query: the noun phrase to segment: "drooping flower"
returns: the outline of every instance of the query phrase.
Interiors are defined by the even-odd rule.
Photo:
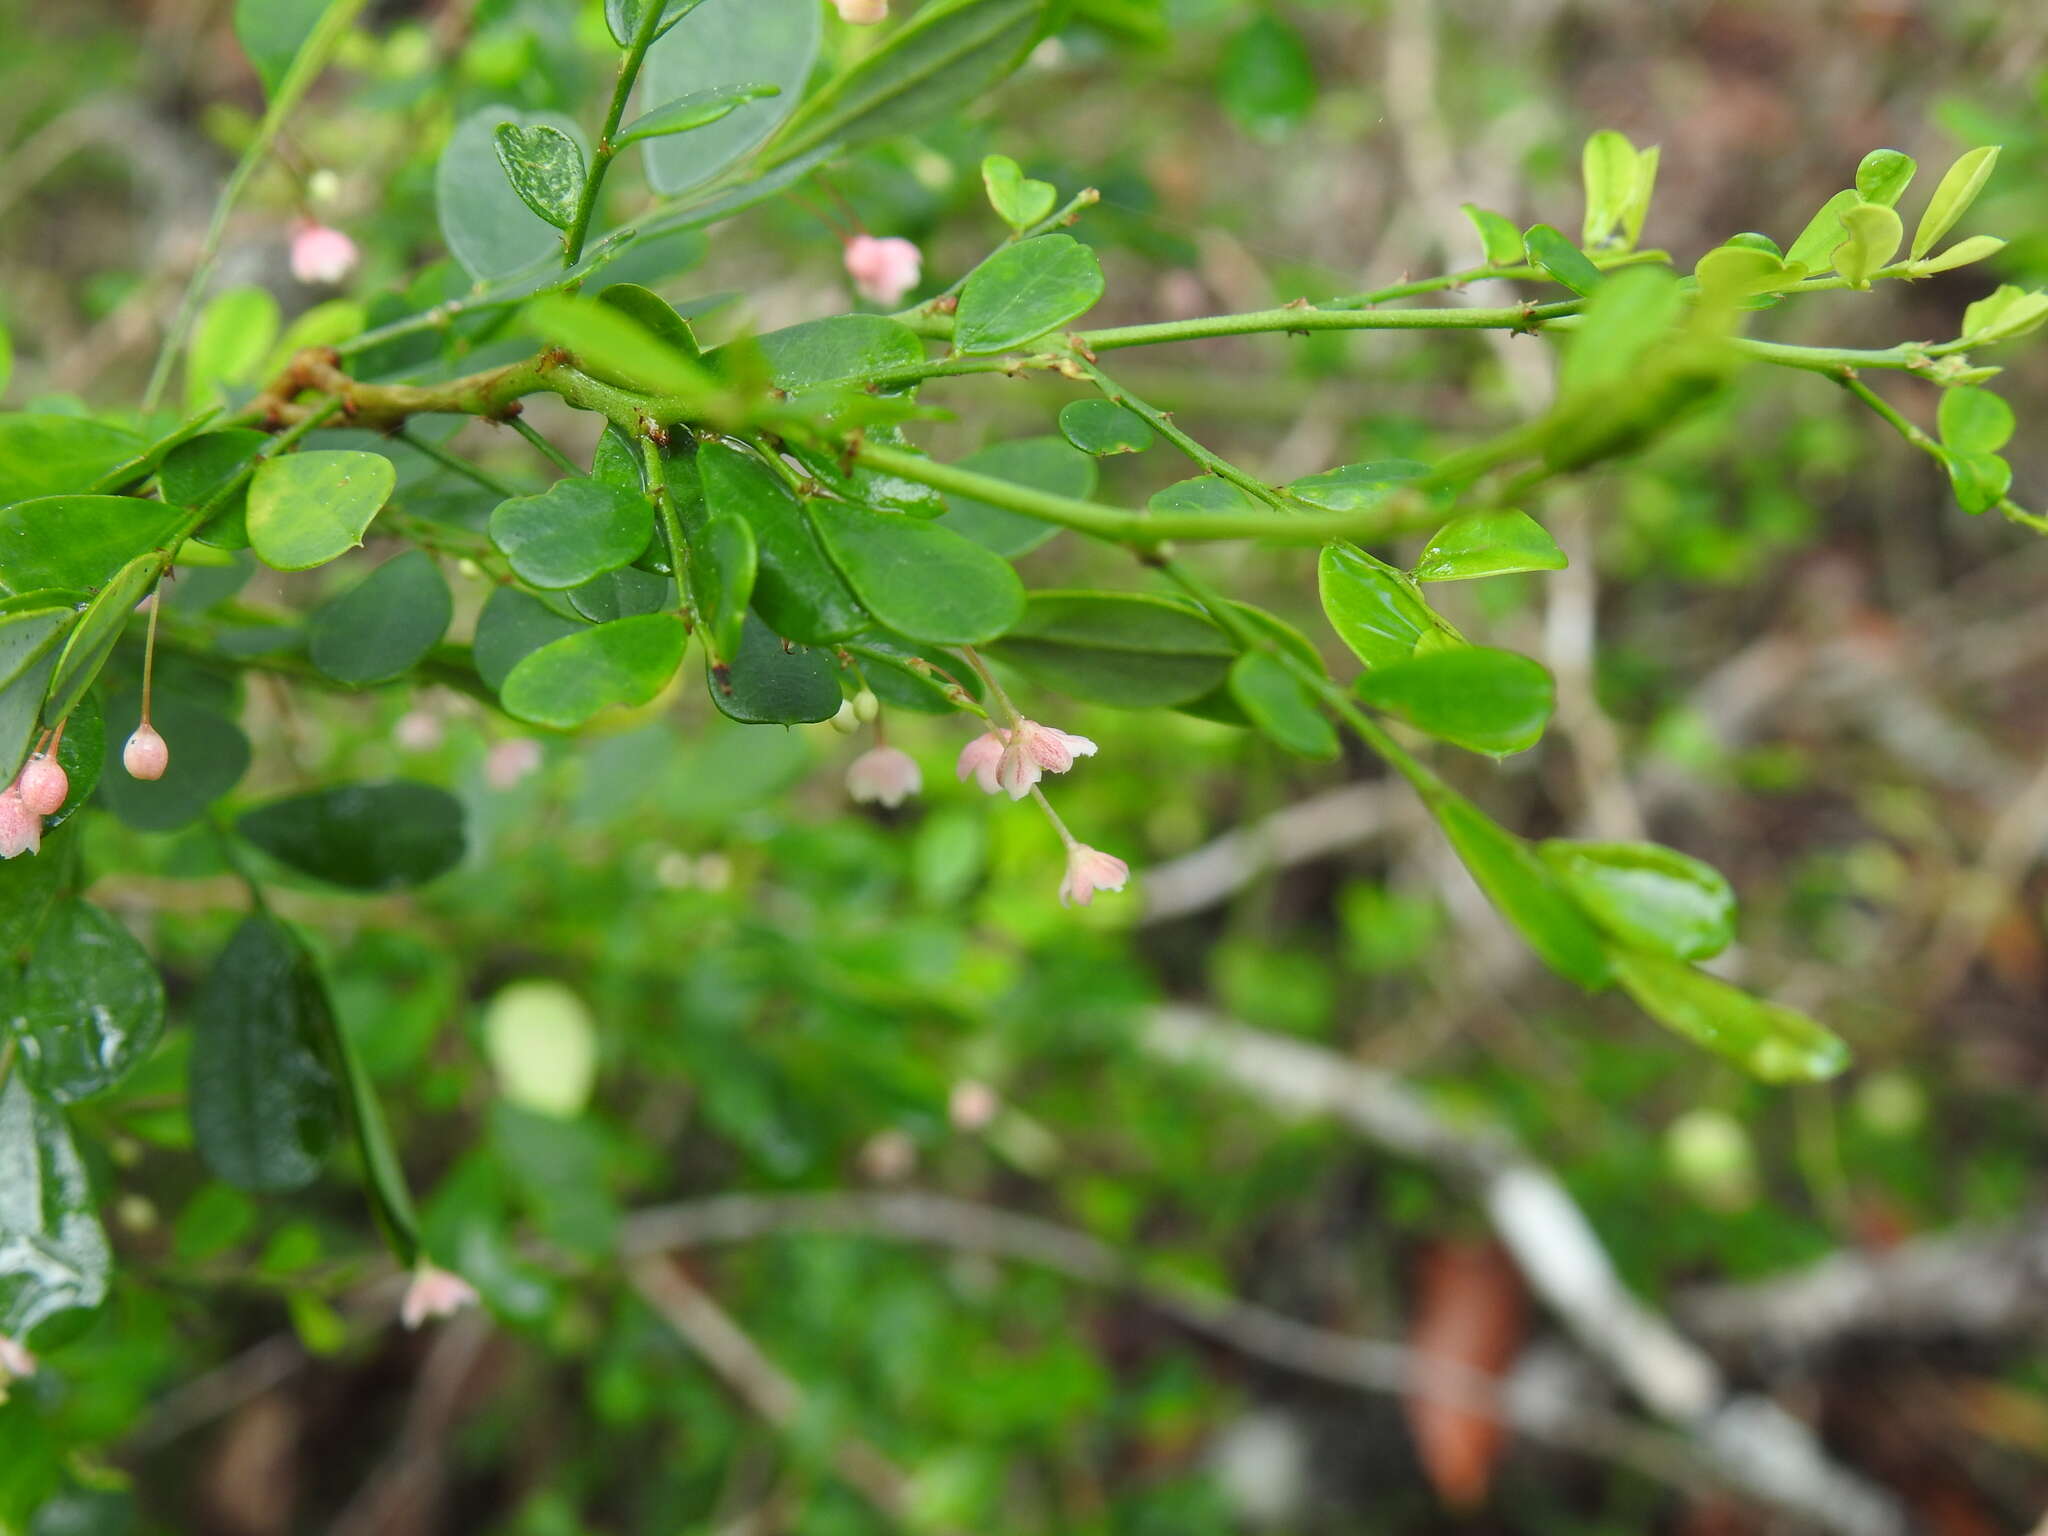
[[[340,230],[309,220],[301,220],[294,225],[288,262],[294,277],[303,284],[331,285],[340,283],[354,270],[359,258],[358,248],[351,238]]]
[[[55,815],[62,807],[69,794],[68,775],[53,755],[40,754],[31,758],[21,771],[16,786],[27,809],[37,816]]]
[[[957,777],[963,782],[972,776],[986,793],[995,794],[999,789],[997,773],[1006,745],[1006,733],[998,729],[993,729],[973,739],[964,746],[959,755],[956,766]]]
[[[0,860],[10,860],[24,852],[39,854],[42,822],[41,816],[28,809],[18,788],[11,786],[0,792]]]
[[[887,746],[877,746],[863,753],[848,766],[845,782],[849,796],[857,803],[876,803],[893,809],[922,788],[921,770],[915,760],[899,749]]]
[[[162,736],[145,720],[130,736],[123,747],[123,766],[131,776],[140,780],[160,780],[168,767],[168,747]]]
[[[540,742],[532,738],[518,737],[494,743],[486,754],[485,775],[487,784],[495,790],[509,790],[542,765],[543,751]]]
[[[1024,718],[1013,728],[997,727],[972,740],[962,751],[957,764],[958,777],[964,781],[971,773],[986,793],[1006,792],[1014,799],[1022,799],[1046,772],[1063,773],[1071,768],[1076,757],[1094,755],[1098,747],[1091,739],[1058,730]]]
[[[975,1132],[986,1128],[994,1119],[1000,1107],[1000,1099],[992,1088],[978,1080],[964,1079],[954,1084],[948,1097],[948,1118],[954,1128],[963,1132]]]
[[[421,1259],[415,1270],[400,1307],[401,1322],[408,1329],[416,1329],[429,1320],[449,1317],[477,1303],[478,1297],[474,1288],[459,1276]]]
[[[889,0],[832,0],[842,22],[856,25],[873,25],[885,20],[889,12]]]
[[[5,1335],[0,1335],[0,1388],[10,1379],[25,1379],[36,1374],[39,1365],[34,1355],[20,1342]]]
[[[1130,876],[1126,862],[1112,855],[1077,842],[1069,847],[1067,869],[1059,890],[1062,905],[1090,905],[1094,892],[1101,890],[1121,892]]]
[[[845,269],[861,296],[879,305],[895,305],[919,283],[922,267],[921,251],[914,243],[899,237],[878,237],[862,234],[847,240],[844,251]]]

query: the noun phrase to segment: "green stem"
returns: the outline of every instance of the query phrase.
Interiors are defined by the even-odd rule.
[[[1129,347],[1247,334],[1369,330],[1471,329],[1539,330],[1550,319],[1579,313],[1586,301],[1577,299],[1552,303],[1486,308],[1475,307],[1361,311],[1301,306],[1110,328],[1078,335],[1076,344],[1094,353]]]
[[[1335,297],[1321,301],[1321,308],[1364,308],[1384,302],[1462,287],[1473,282],[1489,280],[1527,281],[1556,281],[1546,270],[1529,265],[1482,265],[1435,277],[1404,282],[1369,292]],[[1651,249],[1615,254],[1594,254],[1591,259],[1603,271],[1639,264],[1669,263],[1670,257],[1667,251]]]
[[[573,477],[583,476],[585,471],[536,429],[529,424],[519,414],[506,418],[505,423],[548,459],[566,475]]]
[[[659,0],[643,0],[633,39],[621,60],[607,112],[570,226],[565,234],[564,268],[573,267],[580,258],[601,188],[611,162],[618,152],[614,139],[639,72],[668,6]]]
[[[688,553],[678,515],[667,487],[665,465],[659,444],[650,436],[643,436],[641,441],[648,491],[657,513],[669,551],[678,609],[688,617],[693,628],[697,621],[686,589],[686,564]]]
[[[331,0],[295,54],[250,142],[237,163],[217,201],[193,271],[156,358],[142,401],[143,412],[153,411],[161,399],[175,361],[189,335],[201,297],[212,277],[228,218],[251,176],[268,154],[290,113],[323,69],[327,58],[368,0]]]
[[[450,471],[466,478],[502,499],[509,499],[519,494],[516,490],[475,464],[402,426],[391,435]]]
[[[1157,409],[1112,379],[1095,364],[1083,361],[1077,365],[1109,400],[1138,416],[1203,469],[1236,486],[1254,498],[1280,511],[1290,511],[1290,506],[1279,491],[1214,453],[1177,426],[1168,414]]]

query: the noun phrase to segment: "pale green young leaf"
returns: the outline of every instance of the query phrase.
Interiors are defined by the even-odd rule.
[[[1995,166],[2001,147],[1996,145],[1976,147],[1960,156],[1944,174],[1914,232],[1910,256],[1916,260],[1928,253],[1958,221],[1976,199]]]
[[[1832,251],[1843,239],[1842,213],[1863,201],[1859,193],[1852,188],[1837,192],[1819,209],[1784,254],[1786,263],[1804,267],[1809,275],[1828,270]]]
[[[1660,161],[1660,146],[1652,145],[1638,151],[1636,172],[1630,196],[1623,209],[1622,222],[1622,245],[1624,250],[1633,251],[1638,247],[1654,193]]]
[[[1497,266],[1519,265],[1526,257],[1522,233],[1504,216],[1471,203],[1461,204],[1462,211],[1479,236],[1486,263]]]
[[[1873,276],[1894,257],[1903,237],[1903,225],[1896,211],[1885,205],[1860,201],[1842,210],[1839,219],[1848,237],[1833,248],[1830,258],[1835,269],[1852,288],[1863,289],[1869,286]]]
[[[1618,947],[1610,954],[1613,975],[1645,1011],[1669,1028],[1730,1061],[1758,1079],[1771,1083],[1814,1082],[1837,1076],[1849,1063],[1849,1053],[1841,1039],[1801,1012],[1756,998],[1679,959]]]
[[[1052,214],[1057,198],[1057,189],[1053,184],[1025,177],[1017,161],[1006,155],[992,154],[984,158],[981,168],[983,183],[991,205],[999,217],[1014,230],[1020,231],[1040,222]]]
[[[391,461],[379,454],[349,450],[302,451],[268,460],[256,472],[249,488],[247,523],[251,547],[266,564],[283,571],[307,570],[333,559],[356,546],[395,488],[396,476]]]
[[[1582,149],[1582,178],[1585,202],[1582,243],[1589,248],[1609,241],[1621,224],[1633,196],[1639,167],[1637,150],[1623,133],[1607,128],[1590,135]]]
[[[689,92],[628,122],[613,139],[618,146],[702,129],[725,119],[745,104],[779,95],[783,87],[773,82],[756,82],[714,87]]]
[[[1418,582],[1444,582],[1520,572],[1564,569],[1568,563],[1565,554],[1541,525],[1515,508],[1471,512],[1449,522],[1432,537],[1410,574]]]
[[[1882,148],[1868,153],[1859,165],[1855,177],[1855,189],[1864,201],[1894,208],[1912,180],[1917,168],[1913,158],[1897,150]]]
[[[1943,391],[1938,409],[1938,429],[1943,446],[1961,454],[1990,454],[1998,452],[2012,438],[2016,424],[2014,410],[2005,400],[1983,389],[1964,387]]]
[[[1925,276],[1955,269],[1987,259],[2002,250],[2008,242],[2002,238],[1988,235],[1978,235],[1966,238],[1944,251],[1917,260],[1914,264],[1916,271]]]

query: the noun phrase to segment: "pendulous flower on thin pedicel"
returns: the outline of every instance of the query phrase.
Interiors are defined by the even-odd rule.
[[[162,778],[168,766],[168,745],[157,730],[145,721],[130,736],[124,746],[122,759],[124,767],[131,776],[140,780],[157,780]]]
[[[401,1321],[408,1330],[415,1330],[428,1320],[449,1317],[478,1302],[477,1290],[459,1276],[422,1259],[415,1270],[400,1307]]]
[[[289,256],[290,269],[297,280],[308,285],[335,285],[343,281],[357,265],[359,253],[355,242],[342,231],[311,220],[300,220],[294,225]]]
[[[0,793],[0,860],[10,860],[24,852],[36,855],[40,850],[42,817],[28,808],[18,788],[11,785]]]
[[[0,1390],[9,1379],[25,1379],[36,1374],[39,1366],[36,1358],[25,1345],[6,1335],[0,1335]]]
[[[1076,757],[1095,755],[1098,746],[1091,739],[1058,730],[1024,718],[1014,727],[997,727],[969,742],[959,756],[956,774],[964,782],[971,774],[986,793],[1007,792],[1012,799],[1022,799],[1046,772],[1063,773],[1071,768]]]
[[[855,25],[871,25],[879,23],[886,19],[889,13],[889,0],[832,0],[842,22]]]
[[[845,782],[850,799],[858,803],[877,803],[893,809],[922,788],[921,770],[915,760],[899,749],[885,745],[875,747],[863,753],[848,766]]]
[[[1124,860],[1076,841],[1069,846],[1067,870],[1058,891],[1062,905],[1090,905],[1094,892],[1101,890],[1121,892],[1129,877],[1129,868]]]
[[[62,808],[69,794],[68,776],[53,754],[37,754],[24,766],[16,782],[16,788],[28,810],[38,817],[54,815]]]
[[[862,233],[846,241],[843,258],[846,270],[860,296],[880,305],[895,305],[919,283],[922,269],[922,254],[914,243],[899,237],[876,237]]]

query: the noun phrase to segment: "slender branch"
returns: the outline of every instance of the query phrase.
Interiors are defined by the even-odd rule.
[[[516,490],[470,461],[404,427],[400,427],[391,435],[450,471],[466,478],[503,499],[519,495]]]
[[[566,475],[579,478],[585,473],[582,467],[564,453],[551,441],[528,423],[519,414],[504,418],[504,424],[510,427],[547,458]]]
[[[673,499],[667,487],[666,468],[659,445],[650,435],[641,438],[642,454],[649,494],[653,502],[669,553],[678,609],[688,617],[692,628],[697,624],[686,588],[686,564],[688,552]]]
[[[1258,500],[1282,512],[1291,509],[1279,491],[1216,454],[1177,426],[1169,414],[1154,407],[1112,379],[1092,362],[1078,361],[1076,366],[1097,385],[1107,399],[1135,414],[1206,471],[1224,479]]]
[[[1489,263],[1430,278],[1404,282],[1368,292],[1320,300],[1321,308],[1363,308],[1385,302],[1463,287],[1469,283],[1491,280],[1520,281],[1556,281],[1546,270],[1526,264],[1498,266]],[[1668,264],[1671,259],[1668,252],[1656,248],[1622,253],[1591,253],[1590,259],[1603,271],[1641,264]]]
[[[662,0],[641,0],[639,16],[632,41],[621,59],[607,113],[587,171],[574,215],[564,238],[564,268],[573,268],[580,258],[606,173],[619,147],[613,142],[642,64],[669,6]]]

